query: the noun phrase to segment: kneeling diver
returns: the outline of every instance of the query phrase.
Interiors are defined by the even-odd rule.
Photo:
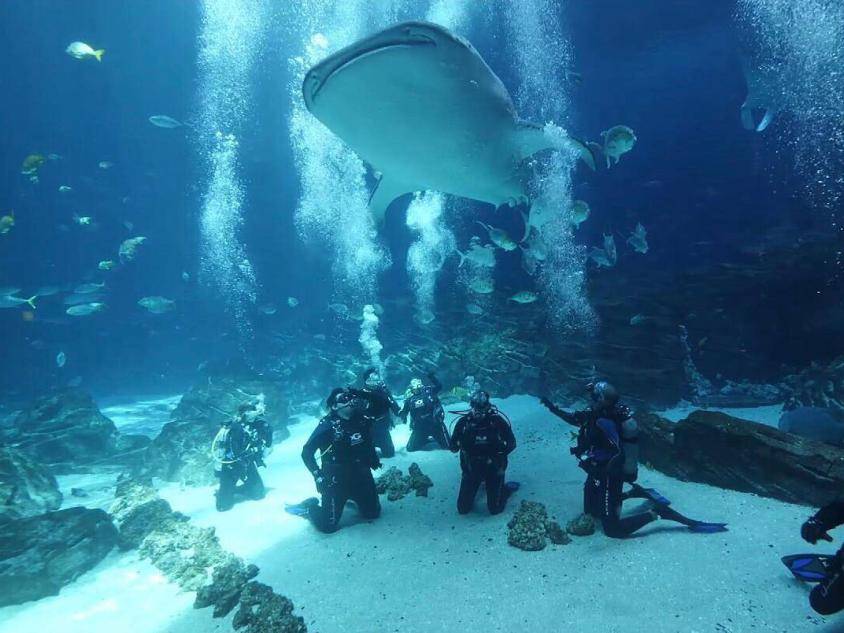
[[[304,446],[302,452],[302,460],[312,475],[321,499],[311,498],[297,505],[286,507],[289,513],[309,518],[317,529],[328,534],[337,531],[346,502],[350,500],[356,502],[360,514],[366,519],[374,519],[380,516],[381,507],[371,470],[379,469],[381,464],[372,441],[372,419],[366,415],[370,400],[364,392],[350,388],[335,388],[326,401],[330,411],[320,422]],[[320,462],[318,466],[315,455],[320,452]]]
[[[796,577],[805,581],[818,583],[809,594],[809,602],[813,610],[822,615],[831,615],[844,609],[844,545],[833,555],[811,554],[802,554],[784,557],[783,561]],[[836,500],[822,508],[801,526],[801,535],[804,540],[814,545],[820,540],[833,541],[828,532],[844,524],[844,500]]]
[[[635,483],[638,476],[638,428],[628,408],[620,404],[618,392],[608,382],[600,381],[588,386],[592,403],[589,409],[572,413],[562,410],[545,397],[541,399],[542,404],[552,413],[566,422],[578,428],[577,444],[570,452],[579,459],[579,465],[587,474],[584,490],[584,513],[601,520],[605,534],[612,538],[625,538],[659,518],[677,522],[696,532],[712,533],[726,530],[726,524],[703,522],[687,518],[670,507],[670,502],[654,490],[641,487]],[[647,499],[654,503],[649,510],[621,518],[623,500],[634,497]],[[623,493],[624,482],[634,485],[629,492]]]

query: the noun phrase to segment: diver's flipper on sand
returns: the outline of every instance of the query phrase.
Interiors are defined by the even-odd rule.
[[[319,505],[319,498],[311,497],[298,504],[285,504],[285,512],[294,516],[309,517],[310,509]]]
[[[632,484],[631,489],[623,495],[623,499],[635,498],[639,498],[653,501],[654,503],[667,506],[671,504],[671,501],[654,489],[650,488],[645,488],[637,484]]]
[[[820,582],[828,578],[830,574],[830,569],[835,557],[831,555],[815,554],[799,554],[782,557],[782,561],[795,577],[800,580],[807,582]]]
[[[686,526],[691,531],[699,533],[714,533],[727,531],[727,524],[721,523],[712,523],[694,520],[683,515],[666,505],[658,504],[652,509],[660,518],[676,522]]]

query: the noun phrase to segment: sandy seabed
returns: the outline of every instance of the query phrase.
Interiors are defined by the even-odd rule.
[[[316,421],[304,418],[290,428],[292,437],[274,448],[262,473],[269,490],[264,501],[241,503],[228,513],[215,513],[212,488],[181,489],[174,484],[163,487],[162,496],[200,525],[215,527],[224,547],[260,567],[259,580],[292,599],[312,633],[483,633],[527,631],[586,633],[655,633],[844,632],[844,617],[824,619],[814,614],[806,603],[809,587],[794,580],[779,561],[782,555],[814,550],[800,539],[799,527],[812,510],[752,495],[678,481],[642,468],[639,482],[660,489],[679,511],[698,519],[730,522],[730,532],[712,535],[695,534],[667,522],[657,522],[629,540],[614,540],[598,534],[538,552],[523,552],[507,545],[506,524],[521,499],[541,501],[562,524],[580,512],[583,475],[568,452],[570,429],[548,414],[534,397],[515,396],[497,403],[511,418],[519,445],[510,462],[509,477],[523,485],[503,515],[489,517],[481,491],[474,514],[459,516],[454,508],[460,471],[455,456],[442,451],[407,454],[403,448],[409,434],[403,425],[394,431],[398,454],[384,464],[405,469],[415,460],[434,481],[429,498],[407,497],[394,503],[383,500],[383,516],[375,522],[359,521],[354,508],[347,507],[341,531],[330,536],[317,533],[305,520],[283,513],[283,505],[314,495],[313,484],[298,453]],[[214,621],[209,610],[192,610],[193,594],[180,591],[135,553],[115,553],[55,597],[0,610],[0,633],[55,631],[63,633],[230,632],[230,616]]]

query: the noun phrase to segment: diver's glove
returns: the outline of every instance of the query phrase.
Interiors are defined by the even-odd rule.
[[[314,479],[317,490],[320,494],[324,494],[328,490],[335,484],[333,478],[326,477],[321,470],[315,470],[313,474]]]
[[[805,522],[801,528],[801,537],[809,543],[814,545],[819,540],[833,541],[832,537],[827,533],[827,529],[817,518],[813,517]]]
[[[377,470],[382,468],[382,463],[379,458],[374,458],[376,459],[373,459],[370,465],[371,470]]]

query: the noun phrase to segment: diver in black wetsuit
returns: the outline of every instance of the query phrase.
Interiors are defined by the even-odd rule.
[[[812,589],[809,599],[811,607],[818,613],[822,615],[830,615],[844,609],[844,546],[842,546],[826,566],[826,578],[822,580]],[[838,527],[844,523],[844,501],[838,500],[823,507],[812,517],[801,526],[801,535],[803,539],[812,544],[816,544],[818,540],[833,541],[828,531]]]
[[[494,515],[502,512],[510,495],[516,488],[516,484],[508,484],[505,480],[509,454],[516,448],[516,441],[509,421],[489,400],[489,395],[483,391],[478,391],[471,398],[471,409],[458,420],[450,439],[450,447],[453,452],[459,452],[462,476],[457,503],[458,512],[465,515],[471,510],[480,485],[484,483],[486,488],[488,511]]]
[[[443,450],[448,450],[450,445],[448,431],[444,423],[444,411],[438,396],[443,386],[432,372],[427,375],[430,382],[426,386],[419,377],[412,379],[399,415],[405,422],[409,421],[411,432],[407,445],[407,452],[423,450],[432,438]]]
[[[392,458],[395,454],[395,449],[390,432],[394,425],[392,417],[400,415],[400,409],[389,389],[384,382],[376,368],[370,368],[362,375],[364,386],[362,390],[367,396],[370,402],[367,414],[373,421],[372,437],[374,446],[381,450],[381,458]]]
[[[217,473],[220,483],[216,496],[216,509],[220,512],[230,510],[234,505],[235,493],[241,493],[249,499],[262,499],[265,492],[264,484],[257,468],[264,465],[263,458],[264,450],[272,446],[272,430],[255,405],[251,403],[246,403],[240,406],[235,417],[222,425],[212,444],[212,452],[218,465]],[[236,485],[242,481],[242,486]]]
[[[635,484],[638,474],[638,428],[628,408],[619,403],[619,394],[611,384],[602,381],[589,385],[592,406],[587,410],[570,413],[559,408],[546,398],[541,399],[542,404],[558,417],[579,429],[577,444],[571,451],[579,460],[579,465],[587,474],[584,490],[584,513],[600,519],[606,535],[613,538],[625,538],[650,523],[660,518],[681,523],[691,530],[701,532],[725,531],[725,524],[700,522],[683,516],[669,506],[670,502],[654,491]],[[633,497],[645,498],[653,502],[651,510],[621,518],[622,501]],[[634,484],[631,491],[623,493],[624,482]]]
[[[380,515],[381,507],[371,470],[380,468],[381,464],[372,441],[372,420],[366,415],[369,404],[368,395],[358,390],[347,388],[336,388],[326,401],[330,411],[319,423],[302,449],[302,459],[314,478],[321,500],[311,498],[295,506],[288,507],[288,512],[308,517],[318,530],[327,533],[335,532],[339,527],[339,523],[345,504],[349,500],[356,502],[360,514],[367,519],[375,519]],[[320,464],[318,465],[314,454],[320,450]]]

